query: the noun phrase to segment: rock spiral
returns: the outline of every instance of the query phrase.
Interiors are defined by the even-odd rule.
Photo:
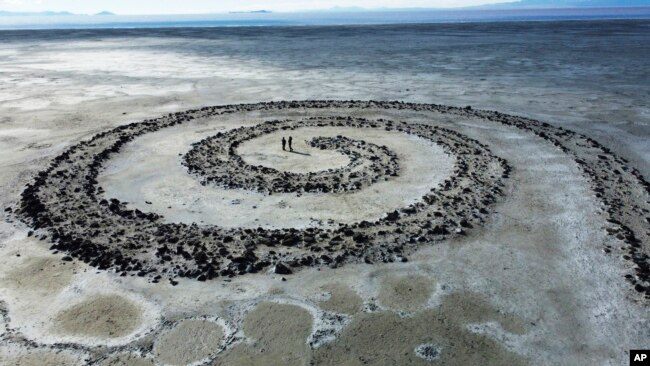
[[[628,166],[626,161],[592,139],[568,130],[533,120],[494,112],[427,104],[364,101],[306,101],[217,106],[170,114],[161,118],[120,126],[74,145],[52,161],[23,192],[17,215],[52,242],[52,248],[102,269],[150,277],[155,282],[162,278],[186,277],[205,280],[221,276],[236,276],[272,268],[278,273],[289,273],[301,266],[338,266],[348,262],[382,262],[405,261],[409,252],[420,245],[462,233],[484,222],[493,205],[504,193],[504,183],[510,171],[507,161],[491,152],[487,145],[452,130],[428,124],[392,121],[382,118],[370,119],[347,116],[344,111],[350,108],[385,110],[431,111],[474,118],[532,132],[572,156],[591,182],[595,196],[603,203],[609,225],[608,232],[622,242],[623,258],[633,264],[633,270],[626,276],[636,291],[650,298],[650,260],[648,256],[650,187],[638,171]],[[335,150],[346,155],[350,163],[340,168],[307,173],[291,173],[246,163],[237,152],[239,143],[279,129],[290,130],[303,127],[340,127],[397,132],[428,140],[440,146],[456,159],[453,173],[439,186],[433,187],[415,203],[387,212],[378,220],[341,223],[337,227],[281,228],[237,228],[181,223],[166,223],[160,214],[132,209],[125,203],[104,195],[96,179],[104,164],[127,144],[139,136],[200,118],[221,116],[252,111],[287,111],[306,108],[334,110],[339,113],[299,119],[274,120],[251,127],[243,127],[214,135],[195,144],[181,159],[187,170],[205,184],[272,194],[285,193],[332,194],[366,189],[380,180],[389,180],[401,173],[399,151],[342,136],[316,138],[310,141],[311,147]]]

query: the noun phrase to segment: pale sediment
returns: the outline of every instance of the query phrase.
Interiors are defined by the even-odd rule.
[[[618,272],[608,278],[614,282],[592,284],[602,292],[620,280],[623,291],[642,304],[648,297],[648,184],[629,163],[591,139],[568,130],[533,120],[487,111],[431,105],[390,102],[309,101],[213,107],[170,115],[104,132],[62,154],[26,191],[16,214],[35,231],[31,235],[52,246],[58,256],[19,258],[21,264],[1,278],[9,293],[41,294],[45,297],[80,286],[77,269],[89,270],[83,278],[95,276],[93,268],[73,260],[78,258],[101,270],[96,276],[106,276],[152,295],[151,300],[170,303],[182,310],[167,309],[161,321],[132,336],[144,308],[130,311],[131,300],[94,303],[94,294],[53,313],[52,323],[61,337],[73,335],[107,340],[130,337],[127,343],[54,343],[28,339],[11,326],[10,314],[3,312],[4,342],[20,345],[25,351],[10,353],[12,361],[26,353],[45,354],[47,359],[82,359],[102,365],[170,363],[225,364],[370,364],[392,359],[396,364],[524,364],[541,352],[547,360],[557,360],[550,350],[564,349],[554,343],[602,342],[592,331],[602,324],[600,314],[593,324],[581,317],[591,298],[579,298],[591,290],[569,277],[557,288],[541,276],[576,272],[562,259],[573,254],[557,247],[574,245],[563,236],[549,236],[560,244],[550,245],[536,236],[516,235],[539,228],[528,215],[526,222],[496,214],[501,223],[516,224],[500,237],[479,237],[480,242],[464,246],[455,240],[443,243],[444,250],[422,258],[422,251],[449,237],[469,241],[486,225],[491,231],[490,213],[505,209],[498,201],[550,189],[548,183],[532,190],[510,186],[510,181],[529,182],[554,169],[525,172],[524,163],[535,160],[511,156],[489,139],[509,129],[544,146],[545,162],[573,165],[556,173],[574,172],[575,180],[562,180],[562,184],[588,178],[594,201],[602,206],[607,228],[567,228],[570,238],[598,229],[607,240],[587,242],[584,246],[604,242],[603,252],[622,257],[607,259],[627,269],[628,287]],[[318,123],[364,131],[392,128],[391,133],[422,135],[456,158],[453,173],[439,186],[435,186],[415,204],[388,211],[378,220],[345,223],[339,227],[289,228],[231,228],[161,220],[164,213],[136,211],[125,202],[108,199],[97,179],[102,167],[125,145],[144,134],[205,117],[214,119],[247,111],[304,111],[317,118],[295,118],[271,123],[265,127],[319,128]],[[397,174],[405,174],[399,149],[390,148],[375,165],[366,161],[365,148],[353,153],[350,146],[364,140],[357,135],[352,140],[325,139],[326,148],[351,150],[347,159],[361,162],[332,169],[352,182],[351,172],[358,168],[361,187],[341,185],[338,193],[306,187],[308,171],[292,175],[293,188],[276,194],[307,195],[345,194],[381,187],[379,180],[392,179],[390,154],[394,152]],[[228,167],[236,179],[209,183],[221,188],[271,192],[277,188],[267,183],[277,172],[247,183],[253,164],[239,149],[231,150],[246,164]],[[541,195],[512,204],[507,215],[550,213],[539,204],[548,198]],[[455,132],[451,122],[444,128],[423,124],[423,118],[408,120],[418,112],[472,122]],[[110,271],[126,275],[140,275],[154,282],[165,276],[181,283],[176,287],[148,283],[138,277],[122,279]],[[512,267],[528,266],[539,278],[512,277]],[[446,277],[445,256],[453,259],[455,282]],[[534,297],[509,301],[516,291],[535,291]],[[347,118],[347,109],[374,111],[362,117]],[[499,127],[485,136],[470,129],[491,125]],[[232,329],[208,318],[215,314],[228,319]],[[519,259],[548,255],[547,261],[519,263]],[[200,153],[200,159],[217,163],[209,148]],[[177,278],[211,279],[217,276],[226,278],[201,283]],[[269,267],[278,274],[250,274]],[[482,260],[500,268],[486,270]],[[482,257],[465,261],[471,251]],[[481,295],[463,290],[485,288]],[[516,164],[520,171],[508,172],[508,166]],[[83,327],[91,325],[95,331],[91,334]],[[648,339],[640,330],[637,339]],[[519,238],[533,241],[519,245]],[[506,136],[498,144],[511,143]],[[558,340],[556,334],[572,335]],[[567,219],[560,214],[550,220]],[[500,298],[491,294],[498,287]],[[617,297],[606,304],[619,304]],[[405,118],[394,118],[399,110]],[[346,250],[348,256],[335,261]],[[231,130],[233,141],[240,137]],[[98,326],[95,320],[111,326]]]

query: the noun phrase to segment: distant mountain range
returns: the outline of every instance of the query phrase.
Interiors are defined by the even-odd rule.
[[[64,11],[57,12],[55,11],[33,12],[19,12],[1,11],[0,9],[0,16],[65,16],[82,15],[80,14],[75,14],[70,12]],[[115,15],[114,13],[107,11],[103,11],[93,15],[100,16],[104,16]]]
[[[530,0],[512,1],[504,0],[504,2],[468,7],[446,8],[387,8],[335,7],[327,9],[307,11],[312,12],[334,13],[380,11],[399,11],[430,10],[479,9],[492,10],[521,9],[543,9],[566,8],[595,8],[618,7],[650,7],[650,0]],[[63,11],[25,12],[13,12],[0,10],[0,16],[61,16],[84,15]],[[252,11],[233,11],[229,14],[267,14],[272,12],[268,10],[256,10]],[[111,16],[117,14],[107,11],[103,11],[89,16]]]
[[[231,14],[265,14],[272,13],[271,11],[265,10],[255,10],[251,11],[234,11],[228,12]]]
[[[650,0],[523,0],[519,1],[515,0],[501,0],[501,2],[476,6],[445,8],[426,8],[422,7],[414,8],[390,8],[386,7],[378,8],[346,7],[335,7],[319,10],[313,12],[357,12],[380,11],[401,11],[428,10],[483,9],[487,10],[492,9],[498,10],[513,9],[549,9],[572,8],[605,8],[610,7],[614,8],[623,7],[650,7]]]
[[[650,6],[650,0],[522,0],[520,1],[504,2],[492,4],[470,7],[476,9],[530,9],[571,8],[586,8],[609,7],[646,7]]]

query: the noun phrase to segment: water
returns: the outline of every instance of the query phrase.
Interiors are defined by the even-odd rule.
[[[289,13],[240,13],[236,14],[128,16],[113,15],[101,16],[72,15],[68,16],[0,16],[0,29],[67,29],[122,28],[210,27],[261,26],[296,26],[374,24],[434,23],[528,21],[571,20],[624,19],[650,19],[650,7],[622,8],[543,9],[497,10],[413,10],[391,11],[329,12]]]
[[[52,120],[52,114],[71,111],[62,118],[67,121],[99,100],[119,101],[117,111],[139,102],[138,113],[149,116],[197,106],[274,100],[325,99],[401,100],[492,109],[551,122],[584,123],[585,130],[571,124],[571,129],[590,134],[616,149],[650,177],[650,146],[646,137],[650,134],[650,20],[596,20],[556,21],[524,21],[373,25],[245,27],[217,27],[105,29],[0,30],[0,112],[0,123],[15,110],[23,110],[25,120]]]

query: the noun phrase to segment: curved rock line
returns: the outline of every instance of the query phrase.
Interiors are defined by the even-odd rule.
[[[292,229],[269,230],[204,228],[194,224],[160,224],[160,215],[129,210],[120,201],[103,199],[96,178],[101,165],[125,144],[139,135],[199,118],[256,110],[325,109],[338,108],[343,111],[350,108],[425,111],[483,119],[531,132],[572,156],[590,181],[593,192],[603,205],[608,223],[607,232],[622,243],[619,248],[605,247],[605,252],[619,254],[631,264],[631,272],[625,276],[637,292],[650,299],[650,185],[638,171],[607,148],[587,136],[542,122],[492,111],[427,104],[368,101],[293,101],[209,107],[171,114],[160,118],[118,127],[72,147],[54,160],[49,168],[39,174],[23,193],[18,215],[36,229],[48,230],[55,250],[62,250],[97,267],[154,276],[154,282],[162,274],[172,277],[178,275],[202,279],[253,272],[275,263],[284,262],[288,267],[320,264],[337,265],[350,260],[389,261],[402,258],[415,243],[439,239],[452,232],[482,221],[501,192],[500,187],[510,168],[505,161],[492,155],[485,145],[450,130],[382,121],[367,121],[376,124],[385,124],[393,130],[412,133],[411,128],[432,131],[435,141],[459,158],[454,173],[440,188],[424,196],[420,202],[392,213],[374,223],[362,222],[331,230],[315,229],[298,230]],[[485,181],[481,173],[490,170],[500,173]],[[84,212],[88,220],[81,219],[73,212]],[[473,152],[474,147],[487,156],[488,160]],[[150,253],[155,252],[155,260],[139,253]],[[107,229],[105,224],[116,225],[117,230]],[[456,203],[470,204],[458,210]]]
[[[613,236],[621,242],[621,247],[613,248],[607,245],[603,250],[607,253],[616,253],[632,264],[633,272],[624,276],[646,300],[650,300],[650,217],[650,184],[638,170],[628,165],[627,160],[614,154],[611,150],[589,137],[563,128],[526,118],[509,116],[495,111],[473,111],[472,114],[486,119],[532,132],[536,135],[550,142],[571,156],[588,178],[595,196],[603,205],[609,227],[606,228],[608,234]]]
[[[214,135],[194,144],[192,149],[183,157],[182,164],[186,166],[189,172],[199,177],[202,184],[206,185],[213,184],[230,189],[244,189],[267,193],[322,193],[355,191],[369,186],[381,180],[387,180],[398,175],[400,170],[397,154],[386,147],[359,140],[354,140],[343,136],[329,137],[316,137],[308,143],[314,148],[335,150],[349,158],[350,163],[341,168],[305,173],[284,172],[260,165],[248,165],[237,152],[237,147],[244,142],[266,134],[281,130],[288,131],[307,126],[325,126],[327,121],[316,119],[308,122],[288,121],[271,121],[251,127],[243,127]]]

